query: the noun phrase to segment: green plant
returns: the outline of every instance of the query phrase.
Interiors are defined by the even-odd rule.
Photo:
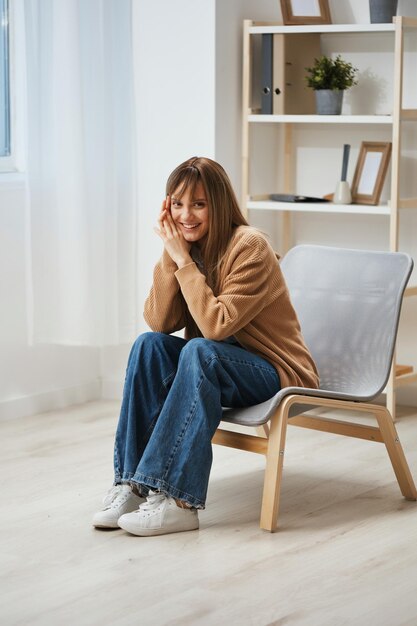
[[[339,54],[335,59],[325,56],[319,58],[315,58],[313,66],[305,68],[307,72],[305,79],[308,86],[314,90],[321,90],[325,89],[332,90],[345,90],[357,84],[356,73],[359,71],[351,63],[344,61]]]

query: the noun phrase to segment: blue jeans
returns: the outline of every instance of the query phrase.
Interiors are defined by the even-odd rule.
[[[187,340],[174,336],[150,331],[139,336],[132,348],[128,362],[120,416],[116,434],[114,458],[115,483],[136,483],[144,494],[149,488],[159,490],[196,508],[204,508],[212,459],[211,441],[222,417],[222,407],[243,407],[264,402],[280,390],[280,382],[276,370],[269,362],[235,344],[198,338]]]

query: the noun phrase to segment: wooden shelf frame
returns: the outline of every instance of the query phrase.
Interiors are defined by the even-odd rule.
[[[253,123],[285,123],[308,124],[346,124],[389,125],[393,125],[393,116],[389,115],[303,115],[290,115],[257,114],[251,112],[248,116],[248,122]]]
[[[285,253],[291,246],[291,214],[295,212],[370,215],[383,215],[389,218],[389,249],[396,252],[399,248],[399,224],[400,210],[417,208],[417,198],[400,198],[401,124],[417,121],[417,108],[403,108],[402,103],[404,60],[404,32],[409,29],[417,29],[417,19],[399,16],[394,18],[393,24],[344,24],[285,26],[281,24],[262,23],[244,20],[243,49],[243,91],[242,95],[243,113],[242,138],[242,207],[245,214],[249,211],[268,210],[279,212],[282,223],[282,240],[281,253]],[[392,115],[347,115],[333,116],[311,115],[263,115],[251,108],[251,87],[252,83],[251,52],[251,35],[266,34],[318,33],[322,34],[343,33],[373,34],[392,33],[394,38],[394,95]],[[283,176],[282,193],[293,193],[293,144],[292,137],[294,124],[328,124],[339,125],[348,124],[389,126],[391,130],[392,151],[391,164],[391,196],[388,204],[376,206],[323,204],[319,203],[289,203],[273,202],[266,196],[251,196],[249,186],[250,144],[250,124],[282,124],[284,135],[284,143],[281,169]],[[396,388],[417,382],[417,373],[395,375],[396,358],[394,353],[391,375],[386,388],[386,405],[395,421],[396,395]],[[409,286],[404,294],[408,297],[417,296],[417,286]]]

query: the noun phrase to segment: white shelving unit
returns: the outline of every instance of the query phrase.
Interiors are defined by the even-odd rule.
[[[417,31],[417,18],[395,17],[393,24],[347,24],[284,26],[280,24],[258,24],[250,20],[244,20],[243,67],[243,117],[242,140],[242,207],[247,216],[250,211],[265,210],[281,213],[282,241],[281,252],[287,251],[291,245],[291,214],[295,212],[330,214],[383,215],[388,218],[387,222],[390,238],[390,251],[399,250],[399,222],[401,209],[417,209],[417,198],[407,198],[400,195],[399,177],[401,164],[401,126],[403,122],[417,121],[417,109],[404,109],[402,103],[404,55],[404,33],[408,28]],[[277,34],[290,35],[295,33],[302,34],[318,33],[322,34],[347,33],[367,34],[372,33],[393,33],[394,75],[394,95],[392,115],[347,115],[333,116],[313,115],[265,115],[251,109],[252,61],[252,35]],[[258,124],[281,125],[284,131],[284,143],[281,162],[282,161],[283,193],[298,193],[292,188],[293,172],[293,143],[292,132],[293,126],[301,124],[308,125],[320,124],[325,125],[361,125],[391,129],[392,154],[391,159],[391,193],[389,203],[376,206],[355,204],[347,205],[334,205],[330,203],[291,203],[270,201],[268,195],[250,195],[249,172],[251,155],[250,136],[250,126]],[[390,380],[386,388],[387,406],[395,420],[396,388],[417,381],[417,375],[410,367],[398,365],[394,359]],[[406,291],[406,296],[417,296],[417,286],[410,286]]]

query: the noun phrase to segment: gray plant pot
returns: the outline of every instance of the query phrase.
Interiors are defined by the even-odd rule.
[[[343,96],[344,90],[326,90],[315,90],[316,102],[316,106],[317,114],[322,115],[340,115],[342,108]]]
[[[370,23],[391,23],[394,15],[395,17],[397,10],[398,0],[369,0],[370,14]]]

